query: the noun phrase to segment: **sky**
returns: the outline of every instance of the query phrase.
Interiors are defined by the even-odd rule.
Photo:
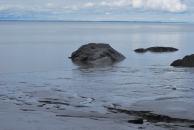
[[[147,21],[156,22],[154,21],[167,22],[194,22],[194,0],[0,0],[0,20],[55,20],[78,21]]]

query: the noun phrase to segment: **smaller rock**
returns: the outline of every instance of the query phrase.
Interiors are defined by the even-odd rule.
[[[145,127],[141,127],[143,126],[139,127],[137,128],[139,129],[145,129]]]
[[[175,88],[175,87],[171,89],[173,90],[178,90]]]
[[[137,118],[139,119],[129,120],[128,119],[128,123],[139,124],[143,124],[144,122],[142,118]]]
[[[146,49],[149,51],[152,52],[173,52],[178,51],[178,49],[171,47],[151,47]]]
[[[182,61],[183,60],[179,59],[177,60],[172,63],[171,62],[171,66],[182,66]]]
[[[155,52],[159,53],[166,52],[173,52],[178,51],[178,49],[171,47],[159,47],[155,46],[157,47],[151,47],[144,49],[146,48],[139,48],[135,50],[134,51],[138,53],[144,53],[148,51],[151,52]]]
[[[135,52],[139,53],[143,53],[147,52],[147,49],[141,48],[134,50]]]
[[[191,125],[188,127],[193,128],[194,128],[194,125]]]
[[[175,61],[172,63],[171,62],[171,66],[178,67],[194,67],[194,54],[186,56],[182,59],[179,59]]]

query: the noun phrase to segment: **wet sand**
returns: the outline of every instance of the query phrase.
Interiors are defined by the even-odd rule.
[[[8,103],[2,103],[1,101],[0,106],[0,121],[1,119],[0,125],[2,130],[19,130],[23,129],[34,130],[54,130],[52,129],[61,130],[67,129],[70,130],[103,130],[103,129],[110,130],[114,129],[125,130],[137,130],[141,129],[150,130],[164,130],[167,128],[172,128],[164,125],[158,126],[150,123],[146,123],[142,125],[138,125],[127,123],[128,118],[129,119],[133,119],[133,117],[128,117],[127,115],[119,114],[102,114],[96,113],[96,114],[91,112],[89,113],[85,113],[73,111],[65,111],[57,113],[61,115],[56,116],[56,113],[44,110],[36,110],[32,108],[22,108],[22,109],[16,105]],[[179,128],[180,130],[186,129],[188,128]]]
[[[79,101],[83,102],[83,99],[90,104],[94,99],[90,99],[85,97],[75,98],[61,97],[60,95],[56,95],[56,93],[49,97],[51,91],[43,91],[38,94],[34,94],[39,97],[36,103],[32,103],[22,102],[22,100],[17,100],[13,99],[9,100],[2,100],[3,98],[1,96],[0,105],[0,125],[2,130],[19,130],[23,129],[34,130],[54,130],[52,129],[61,130],[67,129],[78,130],[96,130],[103,129],[110,130],[114,129],[125,130],[137,130],[141,129],[150,130],[165,130],[169,129],[176,130],[190,130],[194,123],[193,114],[193,107],[189,103],[183,102],[151,101],[141,101],[134,104],[128,107],[124,107],[118,104],[111,104],[107,106],[101,106],[104,111],[98,111],[94,108],[89,107],[83,103],[81,106]],[[139,124],[128,122],[131,120],[135,120],[141,118],[144,122]]]

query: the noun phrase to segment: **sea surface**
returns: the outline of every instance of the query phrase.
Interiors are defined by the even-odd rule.
[[[194,25],[181,23],[144,23],[122,22],[29,22],[15,21],[11,22],[5,21],[0,21],[0,100],[16,104],[24,105],[33,104],[38,104],[42,102],[49,103],[41,100],[57,100],[64,101],[69,103],[69,109],[84,111],[92,111],[106,113],[107,109],[103,106],[110,106],[114,104],[127,107],[131,106],[135,103],[143,101],[160,101],[185,102],[194,106],[194,68],[174,68],[169,65],[175,60],[194,53]],[[127,57],[125,60],[112,66],[92,68],[86,68],[77,66],[68,58],[72,52],[79,48],[80,46],[91,42],[98,43],[107,43]],[[153,46],[168,46],[178,48],[179,51],[171,53],[152,53],[138,54],[133,51],[134,49]],[[182,112],[190,114],[186,107],[182,106],[181,109],[175,107],[169,110],[181,110]],[[68,107],[61,103],[59,107]],[[54,106],[50,105],[46,106],[48,108]]]

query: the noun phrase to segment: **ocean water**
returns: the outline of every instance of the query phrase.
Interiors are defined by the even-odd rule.
[[[182,58],[186,55],[194,53],[194,25],[190,24],[162,23],[141,23],[119,22],[15,22],[10,22],[2,21],[0,24],[0,100],[3,100],[19,104],[38,103],[40,99],[58,99],[72,103],[71,109],[77,109],[95,111],[106,112],[104,106],[114,104],[118,104],[124,106],[129,106],[140,101],[159,101],[164,100],[169,101],[179,101],[186,102],[190,104],[194,104],[194,68],[175,68],[170,66],[171,62],[177,59]],[[126,56],[125,60],[117,64],[101,68],[84,68],[74,65],[68,57],[79,47],[90,42],[103,43],[108,43],[114,48]],[[143,47],[149,47],[151,46],[171,46],[179,49],[179,51],[172,53],[153,53],[137,54],[132,50]],[[74,107],[79,105],[86,106],[78,108]]]

